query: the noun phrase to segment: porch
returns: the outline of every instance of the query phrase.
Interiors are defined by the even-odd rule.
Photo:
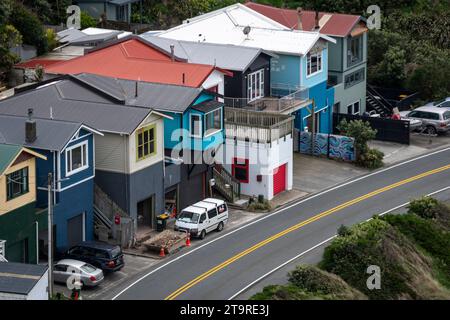
[[[226,107],[243,109],[251,111],[266,112],[288,115],[312,103],[312,102],[309,98],[309,91],[307,87],[293,86],[286,84],[272,84],[270,88],[270,97],[257,97],[252,99],[248,98],[242,98],[224,97],[224,103]]]

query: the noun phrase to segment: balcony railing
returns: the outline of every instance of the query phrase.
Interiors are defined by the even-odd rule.
[[[225,135],[227,139],[234,139],[259,143],[271,143],[290,134],[292,135],[293,127],[293,121],[294,117],[287,115],[264,112],[257,112],[249,110],[233,108],[225,108],[225,116],[224,120],[225,124]]]
[[[240,108],[255,111],[260,111],[276,113],[282,113],[289,114],[311,103],[309,99],[309,92],[308,88],[302,87],[297,87],[284,84],[272,84],[270,91],[270,97],[263,97],[252,100],[248,98],[239,98],[225,97],[224,102],[225,106],[233,108]]]

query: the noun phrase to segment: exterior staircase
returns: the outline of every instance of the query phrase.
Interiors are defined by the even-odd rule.
[[[366,98],[367,108],[369,111],[372,110],[376,111],[376,113],[380,114],[381,117],[390,117],[393,113],[392,107],[390,103],[379,94],[374,88],[369,85],[367,85]]]
[[[216,165],[213,169],[213,177],[215,181],[214,189],[222,195],[228,202],[233,203],[239,200],[241,196],[241,187],[240,182],[231,175],[226,169],[221,166]]]
[[[6,255],[6,241],[4,240],[0,240],[0,262],[8,262],[5,257]]]

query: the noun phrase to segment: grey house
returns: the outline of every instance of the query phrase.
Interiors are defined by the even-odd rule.
[[[132,3],[141,1],[139,0],[77,0],[72,3],[78,5],[82,11],[86,11],[90,15],[95,18],[100,18],[102,14],[105,14],[108,21],[109,20],[130,23],[131,19],[131,7]]]
[[[94,148],[95,184],[132,219],[136,227],[154,227],[156,216],[164,212],[164,128],[163,117],[168,117],[150,108],[130,106],[130,101],[117,86],[114,79],[92,78],[86,75],[65,76],[27,87],[13,96],[0,102],[0,115],[26,115],[28,108],[32,107],[36,118],[70,121],[81,121],[103,133],[100,139],[96,139]],[[134,92],[135,83],[129,83],[128,89],[133,90],[132,98],[133,102],[137,97]]]

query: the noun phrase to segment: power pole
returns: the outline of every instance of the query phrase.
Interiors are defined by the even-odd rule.
[[[53,273],[52,275],[53,267],[53,233],[52,235],[53,224],[52,220],[53,216],[53,210],[52,187],[52,173],[48,173],[48,185],[47,183],[48,190],[48,289],[49,299],[51,299],[53,294]]]
[[[312,103],[311,116],[312,121],[311,130],[311,155],[314,155],[314,150],[315,138],[314,140],[315,134],[315,126],[316,128],[315,119],[315,101],[313,98]]]

